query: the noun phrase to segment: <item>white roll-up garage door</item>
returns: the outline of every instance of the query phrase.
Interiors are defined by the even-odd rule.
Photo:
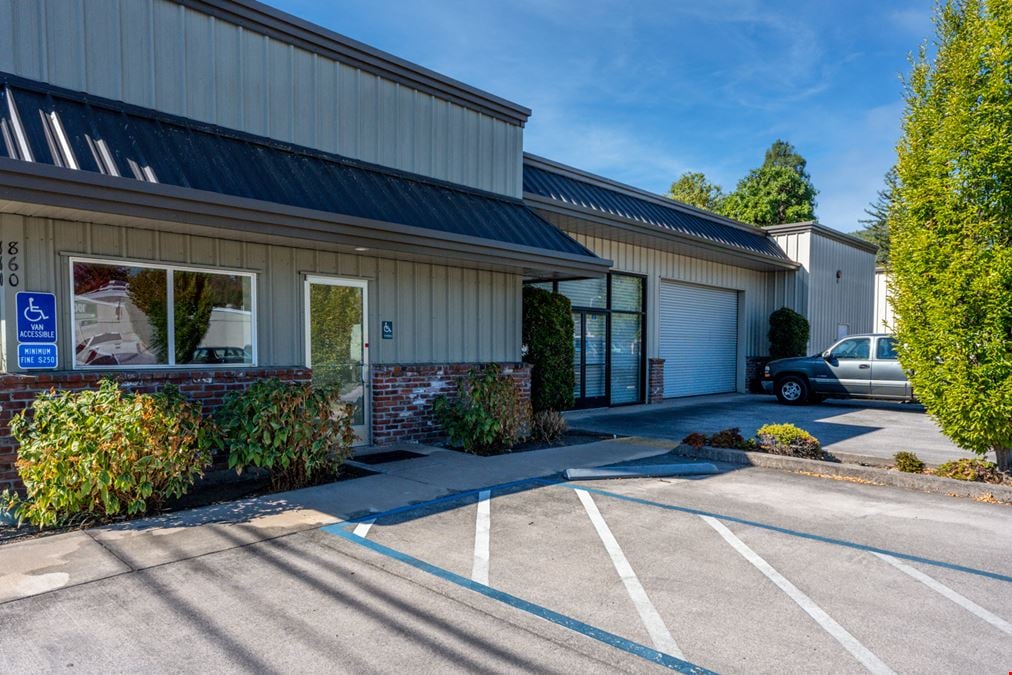
[[[738,302],[737,291],[665,281],[660,284],[659,312],[659,357],[665,359],[664,372],[664,397],[673,397],[732,392],[736,390],[737,374]]]

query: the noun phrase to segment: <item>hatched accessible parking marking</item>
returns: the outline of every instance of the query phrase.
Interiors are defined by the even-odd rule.
[[[891,669],[823,610],[808,596],[788,580],[743,542],[722,523],[711,516],[699,516],[714,529],[737,551],[784,592],[871,672],[877,675],[896,675]]]
[[[472,580],[394,549],[356,535],[346,528],[347,523],[321,527],[320,531],[326,532],[459,586],[476,592],[489,598],[546,620],[600,642],[674,671],[694,675],[710,674],[712,671],[630,640],[481,583]]]
[[[576,492],[598,534],[646,629],[650,636],[655,648],[678,658],[684,658],[683,654],[668,630],[659,613],[651,601],[591,496],[585,490],[577,489]]]
[[[906,564],[894,557],[883,553],[875,553],[876,556],[950,600],[1012,637],[1012,624],[975,603],[971,600],[953,590],[929,576]]]
[[[871,546],[708,511],[649,500],[600,489],[565,483],[556,478],[532,478],[455,493],[419,503],[401,506],[360,519],[323,527],[321,531],[331,534],[464,588],[584,635],[600,642],[673,670],[686,673],[711,673],[707,669],[665,652],[630,640],[497,589],[370,540],[365,537],[372,525],[380,519],[443,505],[447,506],[477,497],[479,510],[475,523],[475,564],[471,575],[481,575],[482,561],[487,562],[483,520],[490,525],[490,510],[483,515],[481,503],[490,504],[492,495],[513,493],[536,487],[564,487],[582,493],[589,499],[594,494],[655,508],[698,516],[710,525],[744,557],[786,593],[873,673],[890,673],[894,672],[830,617],[807,596],[768,564],[724,526],[720,520],[746,525],[799,538],[872,553],[895,566],[906,561],[944,568],[1012,584],[1012,576],[1000,573]],[[1008,622],[916,570],[898,568],[1006,633],[1012,628]],[[598,533],[607,548],[607,542],[598,529]],[[594,510],[600,516],[597,506],[590,500]],[[584,496],[579,496],[585,508]]]

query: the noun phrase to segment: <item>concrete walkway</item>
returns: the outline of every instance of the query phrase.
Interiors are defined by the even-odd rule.
[[[493,457],[481,457],[434,447],[412,446],[405,447],[426,456],[369,467],[381,474],[305,489],[205,507],[158,517],[0,545],[0,603],[239,547],[456,493],[531,478],[553,475],[568,468],[600,466],[660,454],[674,447],[668,441],[644,439],[618,439]]]
[[[678,442],[693,431],[708,434],[731,427],[738,427],[744,436],[749,437],[763,424],[789,422],[805,429],[817,437],[827,451],[861,456],[889,462],[897,451],[906,450],[914,452],[929,465],[937,465],[950,460],[976,456],[959,448],[946,438],[920,405],[880,401],[828,400],[818,405],[790,406],[779,404],[774,397],[763,395],[726,394],[667,400],[661,404],[567,412],[566,417],[571,427],[624,436],[652,437]]]

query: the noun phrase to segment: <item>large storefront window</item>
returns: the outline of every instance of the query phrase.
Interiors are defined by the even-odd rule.
[[[253,365],[255,361],[254,275],[155,266],[72,260],[74,367],[149,367],[183,365]]]
[[[607,278],[531,283],[538,287],[557,292],[569,298],[573,307],[574,372],[575,376],[574,396],[577,407],[638,403],[644,401],[644,344],[645,278],[621,274],[612,274]]]

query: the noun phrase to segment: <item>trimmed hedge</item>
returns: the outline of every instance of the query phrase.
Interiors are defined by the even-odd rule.
[[[775,359],[804,356],[806,351],[810,335],[810,328],[808,320],[802,315],[786,307],[782,307],[771,314],[769,318],[770,327],[768,334],[770,358]]]
[[[564,410],[572,407],[575,382],[573,363],[574,356],[572,311],[569,299],[561,295],[528,285],[523,292],[523,329],[524,361],[532,365],[531,378],[531,404],[535,412],[550,410]]]

